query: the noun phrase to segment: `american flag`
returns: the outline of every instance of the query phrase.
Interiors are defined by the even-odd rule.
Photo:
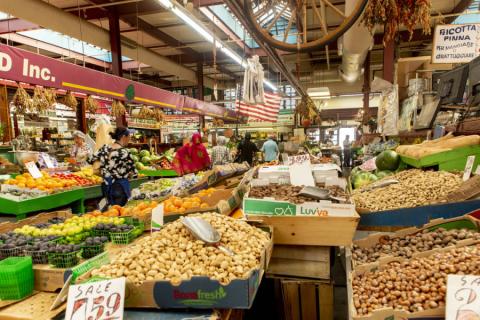
[[[244,101],[236,100],[235,105],[235,109],[241,114],[245,116],[263,121],[273,122],[277,122],[278,115],[282,99],[280,95],[274,93],[264,92],[265,104],[248,105]]]

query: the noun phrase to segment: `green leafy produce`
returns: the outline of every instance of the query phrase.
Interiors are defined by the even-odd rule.
[[[363,187],[372,183],[378,180],[377,176],[372,173],[368,172],[361,172],[357,174],[356,175],[353,180],[353,185],[355,189],[357,189]]]
[[[135,165],[138,171],[139,170],[143,170],[145,169],[145,165],[144,164],[140,162],[136,162]]]
[[[380,171],[376,172],[376,175],[378,179],[381,179],[387,176],[389,176],[393,174],[393,172],[389,170],[382,170],[384,171]]]
[[[377,169],[381,171],[385,170],[389,170],[394,171],[398,168],[400,162],[400,158],[399,156],[395,151],[391,150],[385,150],[378,155],[375,162]]]
[[[141,162],[146,165],[150,164],[152,160],[150,156],[144,156],[141,158]]]
[[[129,151],[132,155],[138,155],[139,152],[138,151],[136,148],[130,148]]]
[[[144,157],[150,157],[151,155],[149,151],[147,150],[141,150],[139,154],[139,156],[143,158]]]
[[[139,162],[139,157],[137,155],[131,154],[131,158],[132,158],[134,162]]]

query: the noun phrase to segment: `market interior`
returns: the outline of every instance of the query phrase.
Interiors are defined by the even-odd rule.
[[[0,319],[98,319],[188,319],[373,320],[426,318],[435,319],[480,319],[480,6],[479,0],[17,0],[0,2]]]

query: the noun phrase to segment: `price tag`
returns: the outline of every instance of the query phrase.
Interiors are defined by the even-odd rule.
[[[474,161],[475,161],[475,157],[473,154],[472,156],[468,156],[466,164],[464,171],[463,177],[463,181],[465,181],[469,179],[470,178],[473,167]]]
[[[466,275],[448,275],[447,282],[446,308],[445,319],[448,320],[473,319],[480,319],[480,276]]]
[[[477,165],[476,169],[474,173],[476,175],[480,175],[480,165]]]
[[[43,159],[46,166],[46,167],[50,169],[55,168],[55,167],[52,161],[51,160],[50,156],[46,155],[47,154],[42,154],[42,159]]]
[[[289,165],[298,164],[310,164],[310,155],[308,154],[301,154],[303,155],[292,156],[288,156],[287,160],[287,164]]]
[[[164,223],[164,204],[162,203],[152,210],[151,227],[151,231],[153,232],[155,231],[159,231],[162,227]]]
[[[69,286],[68,296],[65,320],[123,320],[126,277],[114,279]]]
[[[31,175],[34,179],[37,179],[42,177],[42,174],[39,169],[35,163],[36,162],[31,161],[25,163],[25,166]]]

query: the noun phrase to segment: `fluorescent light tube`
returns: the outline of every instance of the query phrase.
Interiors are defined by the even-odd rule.
[[[158,0],[161,4],[163,6],[168,9],[171,9],[173,7],[173,3],[169,0]]]

